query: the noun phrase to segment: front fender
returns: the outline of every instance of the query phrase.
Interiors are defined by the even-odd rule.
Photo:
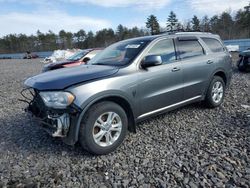
[[[74,125],[70,127],[69,138],[75,142],[78,140],[78,135],[81,121],[84,115],[89,108],[95,103],[106,98],[117,97],[119,103],[119,98],[126,102],[129,106],[133,117],[133,122],[137,116],[139,112],[138,107],[137,92],[136,94],[138,84],[137,80],[138,80],[137,75],[132,72],[130,73],[116,75],[115,77],[108,77],[104,79],[91,81],[87,82],[83,84],[74,85],[66,90],[70,92],[75,95],[75,99],[74,104],[81,108],[82,112],[80,113],[77,121]]]
[[[78,137],[81,124],[81,121],[88,109],[94,104],[99,101],[104,100],[108,98],[120,98],[127,101],[127,102],[130,106],[131,112],[132,110],[133,118],[136,113],[134,110],[136,109],[135,106],[127,96],[123,93],[119,91],[110,90],[112,91],[108,91],[102,92],[90,97],[89,99],[83,102],[80,106],[80,107],[82,110],[79,115],[78,113],[77,119],[74,122],[70,127],[70,129],[67,138],[64,139],[64,142],[70,145],[74,145],[78,140]],[[134,119],[133,120],[134,122]],[[134,128],[135,130],[135,127]]]

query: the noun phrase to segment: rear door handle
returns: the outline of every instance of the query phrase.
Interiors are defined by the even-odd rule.
[[[208,60],[207,63],[208,64],[212,64],[214,62],[212,60]]]
[[[175,72],[180,70],[180,68],[176,67],[172,69],[172,72]]]

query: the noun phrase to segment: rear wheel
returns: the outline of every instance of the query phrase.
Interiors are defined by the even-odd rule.
[[[94,105],[88,110],[86,114],[83,118],[81,124],[79,136],[79,141],[83,148],[91,153],[96,154],[105,154],[109,153],[113,151],[121,144],[125,137],[127,132],[128,126],[128,121],[127,116],[124,110],[118,104],[111,102],[105,101],[107,102],[101,102]]]
[[[212,108],[220,106],[223,101],[225,93],[225,85],[224,81],[221,77],[217,76],[214,76],[214,77],[210,84],[206,95],[205,102],[207,105],[207,106]]]

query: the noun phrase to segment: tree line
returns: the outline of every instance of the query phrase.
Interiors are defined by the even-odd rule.
[[[46,32],[48,33],[43,33],[38,30],[35,35],[28,36],[24,34],[10,34],[1,38],[0,39],[0,53],[12,53],[30,51],[49,51],[59,49],[67,49],[78,48],[83,49],[101,47],[105,47],[117,41],[121,40],[149,34],[145,29],[141,29],[134,27],[130,29],[122,25],[118,25],[116,32],[112,28],[99,30],[95,34],[91,31],[87,32],[82,29],[75,33],[69,32],[62,30],[57,34],[56,34],[51,31]]]
[[[199,18],[195,15],[189,20],[184,23],[180,23],[175,13],[171,11],[167,19],[165,28],[161,28],[155,15],[151,15],[147,18],[146,27],[151,31],[149,32],[153,35],[161,33],[163,31],[169,32],[182,31],[192,31],[209,32],[219,34],[222,39],[225,40],[245,38],[250,38],[250,3],[243,9],[238,10],[234,16],[229,12],[224,12],[218,15],[215,15],[210,18],[207,16],[202,17],[204,18]]]
[[[138,27],[128,28],[120,24],[115,30],[108,28],[100,30],[95,33],[91,31],[87,32],[82,29],[75,33],[69,32],[62,30],[57,34],[51,31],[43,33],[38,30],[36,34],[28,36],[24,34],[10,34],[0,38],[0,53],[11,53],[29,51],[49,51],[59,49],[78,48],[82,49],[100,47],[105,47],[117,41],[135,37],[149,35],[149,34],[154,35],[166,32],[172,33],[178,31],[194,31],[209,32],[219,34],[223,40],[246,38],[250,38],[250,2],[249,5],[237,11],[235,15],[233,15],[229,12],[224,12],[218,15],[215,15],[211,17],[206,16],[199,18],[195,15],[189,20],[183,23],[179,21],[175,13],[172,10],[167,18],[165,26],[161,27],[156,16],[151,14],[147,19],[145,25],[147,27],[139,29]]]

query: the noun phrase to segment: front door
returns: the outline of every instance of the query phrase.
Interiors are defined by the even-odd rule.
[[[149,113],[153,113],[155,111],[160,111],[161,109],[176,103],[182,101],[183,97],[183,92],[182,85],[183,81],[182,79],[183,73],[181,63],[176,60],[176,56],[174,44],[172,39],[164,39],[157,42],[149,51],[145,56],[150,55],[157,55],[161,56],[162,60],[162,65],[155,66],[146,68],[147,69],[142,69],[139,73],[139,79],[140,81],[138,89],[140,101],[140,115],[144,115]]]

